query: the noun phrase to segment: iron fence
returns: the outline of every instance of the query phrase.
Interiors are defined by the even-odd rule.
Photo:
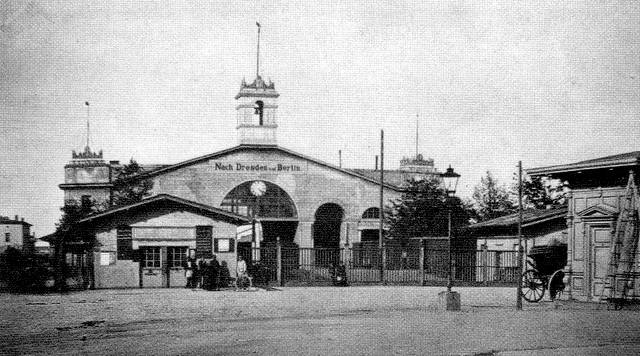
[[[275,245],[252,249],[252,267],[255,272],[260,271],[262,278],[268,282],[284,285],[327,285],[331,283],[332,267],[342,264],[346,267],[348,282],[356,284],[385,283],[390,284],[443,285],[447,283],[449,272],[449,253],[447,249],[408,248],[389,246],[382,249],[371,245],[332,249],[326,248],[308,248],[286,247]],[[451,266],[453,282],[457,285],[516,285],[519,279],[519,271],[516,251],[496,251],[484,249],[451,250]]]

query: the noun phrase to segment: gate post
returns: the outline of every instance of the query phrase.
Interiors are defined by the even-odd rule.
[[[384,244],[381,249],[381,281],[383,285],[386,285],[387,280],[385,276],[387,270],[386,259],[386,255],[387,249],[386,244]]]
[[[483,281],[482,279],[483,284],[487,284],[488,282],[488,246],[486,243],[482,245],[482,275]]]
[[[276,242],[276,272],[277,284],[281,286],[283,285],[282,276],[282,255],[280,238],[278,235]]]
[[[425,284],[425,280],[424,261],[425,253],[423,240],[420,240],[420,250],[419,257],[420,281],[420,285],[424,286]]]

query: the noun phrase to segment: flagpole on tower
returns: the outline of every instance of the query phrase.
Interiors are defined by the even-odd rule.
[[[90,145],[90,106],[88,101],[85,101],[85,105],[87,109],[87,132],[86,143],[86,147],[89,147]]]
[[[419,114],[416,114],[416,141],[415,145],[416,153],[416,160],[418,156],[418,152],[419,132]]]
[[[256,77],[259,77],[259,63],[260,45],[260,33],[261,25],[257,22],[256,21],[257,28],[258,26],[257,41],[257,53],[256,72]]]

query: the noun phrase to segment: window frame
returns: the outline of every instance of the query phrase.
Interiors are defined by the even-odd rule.
[[[186,265],[189,248],[188,246],[168,246],[167,251],[168,267],[174,269],[182,268]]]
[[[162,256],[161,247],[151,246],[146,246],[143,248],[142,259],[142,268],[152,269],[161,268],[162,264]]]

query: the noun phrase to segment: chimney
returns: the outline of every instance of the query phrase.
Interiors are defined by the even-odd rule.
[[[21,222],[24,222],[24,217],[22,217],[21,220]]]
[[[379,170],[378,169],[378,160],[379,158],[377,154],[375,157],[375,171]]]
[[[17,215],[15,215],[15,219],[13,220],[18,221],[19,221],[19,216]]]

